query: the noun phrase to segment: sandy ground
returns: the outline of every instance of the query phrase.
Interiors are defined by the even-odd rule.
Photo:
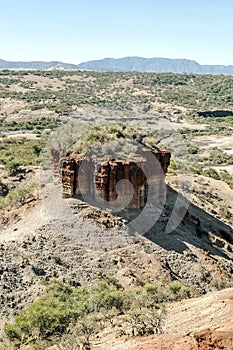
[[[203,297],[180,301],[172,304],[169,307],[164,329],[165,333],[168,333],[180,335],[190,335],[209,327],[209,328],[220,331],[233,331],[233,288],[229,288],[227,289],[210,293]]]
[[[216,147],[221,150],[229,154],[233,154],[233,136],[222,136],[222,137],[218,135],[219,136],[213,135],[207,135],[203,136],[193,137],[193,142],[196,146],[200,147],[203,151],[208,150],[212,148]]]
[[[203,350],[218,349],[233,350],[233,288],[229,288],[221,291],[209,293],[205,296],[173,303],[168,307],[168,311],[164,327],[164,334],[141,337],[129,338],[125,337],[112,339],[110,335],[96,343],[92,348],[96,350],[174,350]]]
[[[213,166],[210,166],[213,168],[217,170],[224,170],[228,171],[233,177],[233,165],[217,165]]]
[[[19,215],[18,220],[12,220],[9,224],[2,228],[0,235],[0,242],[5,241],[15,240],[31,233],[34,233],[37,229],[43,225],[47,224],[50,220],[43,206],[42,202],[36,202],[31,205],[25,205]]]

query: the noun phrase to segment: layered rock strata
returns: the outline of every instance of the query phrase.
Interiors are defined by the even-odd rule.
[[[139,209],[145,205],[149,197],[151,201],[155,198],[163,195],[164,187],[164,178],[170,163],[170,153],[165,150],[147,151],[143,154],[133,156],[127,159],[109,159],[109,160],[97,158],[93,159],[86,158],[84,155],[72,153],[65,157],[61,160],[63,197],[69,198],[74,197],[82,197],[85,201],[88,197],[90,203],[97,205],[104,201],[109,203],[111,208],[111,203],[117,203],[118,207],[123,207],[127,209]]]

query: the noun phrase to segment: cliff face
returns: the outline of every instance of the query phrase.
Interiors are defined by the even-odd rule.
[[[154,191],[157,196],[164,182],[164,178],[170,163],[170,153],[165,150],[152,151],[149,160],[146,154],[127,159],[114,159],[110,160],[92,159],[88,159],[79,154],[71,154],[64,158],[62,162],[62,178],[63,196],[67,198],[72,197],[79,196],[91,198],[93,202],[97,204],[103,200],[110,203],[114,201],[118,200],[118,205],[130,209],[138,209],[144,206],[147,200],[148,188],[148,183],[150,183],[150,191]],[[155,164],[147,164],[150,162]]]

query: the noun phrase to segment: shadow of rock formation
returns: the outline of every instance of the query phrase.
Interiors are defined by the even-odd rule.
[[[184,253],[189,247],[191,245],[204,250],[210,254],[229,259],[233,258],[233,229],[227,224],[208,213],[203,209],[191,203],[186,210],[181,204],[180,208],[176,208],[176,210],[186,211],[180,214],[180,223],[170,232],[168,234],[166,229],[179,194],[169,186],[167,186],[167,191],[166,202],[162,211],[162,213],[154,225],[145,233],[143,229],[140,233],[140,224],[138,227],[138,233],[142,234],[148,239],[167,250],[173,250],[179,253]],[[135,218],[141,213],[138,212],[129,211],[120,213],[123,218],[133,223]],[[150,220],[149,214],[147,219]]]

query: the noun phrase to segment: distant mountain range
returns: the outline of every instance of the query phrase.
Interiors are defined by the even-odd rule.
[[[76,64],[69,64],[57,61],[46,62],[42,61],[30,61],[26,62],[22,61],[8,61],[0,59],[0,68],[1,70],[6,69],[19,70],[17,69],[28,70],[42,70],[46,69],[57,68],[78,69]]]
[[[162,72],[185,73],[215,74],[233,75],[233,65],[226,66],[222,65],[201,65],[195,61],[186,59],[151,58],[135,57],[125,57],[117,59],[111,58],[106,58],[99,60],[94,60],[81,63],[77,65],[55,61],[48,62],[38,61],[23,62],[17,61],[8,61],[0,59],[0,69],[19,69],[40,70],[56,68],[65,69],[90,70],[95,71],[116,71],[127,72],[131,71],[144,72]]]

